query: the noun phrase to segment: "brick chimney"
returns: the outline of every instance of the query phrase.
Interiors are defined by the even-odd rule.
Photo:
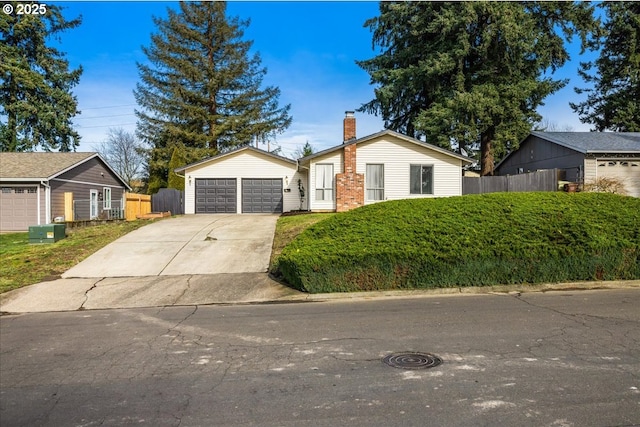
[[[342,212],[347,211],[364,205],[364,174],[360,173],[356,173],[357,166],[356,159],[356,143],[347,144],[347,143],[356,139],[356,123],[353,111],[346,111],[344,121],[344,139],[343,144],[346,144],[343,149],[343,172],[336,174],[336,212]]]
[[[354,115],[354,111],[345,111],[345,117],[343,121],[343,142],[347,142],[351,140],[356,139],[356,120]]]

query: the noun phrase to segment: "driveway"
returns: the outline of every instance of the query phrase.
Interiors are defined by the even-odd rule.
[[[98,309],[241,303],[297,299],[302,294],[271,279],[267,274],[277,215],[192,215],[166,219],[147,225],[124,236],[100,250],[63,274],[61,279],[41,283],[0,294],[0,311],[7,313],[70,311],[82,309]]]
[[[238,273],[265,273],[268,268],[277,215],[191,215],[171,218],[153,223],[132,232],[106,246],[63,274],[63,278],[125,277],[179,275],[200,275]]]

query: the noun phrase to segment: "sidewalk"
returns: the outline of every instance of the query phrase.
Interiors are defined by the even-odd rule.
[[[265,273],[239,273],[235,274],[158,276],[111,278],[84,278],[62,279],[38,284],[0,294],[0,311],[4,314],[84,310],[199,305],[302,302],[343,301],[368,300],[383,298],[407,298],[480,294],[510,294],[526,292],[570,291],[606,289],[640,289],[640,280],[628,281],[584,282],[556,284],[433,289],[425,290],[381,291],[349,293],[307,294],[287,287],[273,280]]]

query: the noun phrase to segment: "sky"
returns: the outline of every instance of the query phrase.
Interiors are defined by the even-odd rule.
[[[259,53],[267,73],[262,84],[280,88],[280,106],[291,104],[292,125],[275,140],[285,156],[294,157],[295,150],[308,142],[318,151],[340,144],[342,140],[342,121],[346,110],[355,110],[374,98],[374,89],[367,74],[354,61],[369,59],[379,53],[372,47],[372,33],[364,25],[365,20],[379,15],[378,2],[364,1],[349,2],[273,1],[233,1],[228,3],[227,15],[251,20],[243,39],[253,41],[252,53]],[[82,14],[82,25],[62,34],[56,46],[64,52],[72,68],[84,67],[79,84],[73,88],[81,112],[73,121],[82,141],[76,151],[94,151],[105,141],[109,128],[120,128],[134,133],[136,126],[134,90],[139,79],[136,63],[147,62],[141,46],[150,46],[150,35],[157,31],[152,17],[166,18],[167,8],[178,9],[177,2],[137,1],[90,2],[84,1],[48,2],[63,7],[63,14],[68,20]],[[538,112],[559,127],[577,131],[588,131],[590,126],[582,124],[568,103],[582,100],[572,88],[585,85],[577,74],[579,61],[594,57],[578,56],[579,44],[577,40],[569,48],[572,59],[554,74],[554,78],[567,78],[571,80],[564,89],[547,98]],[[382,118],[356,111],[357,136],[362,137],[383,130]]]

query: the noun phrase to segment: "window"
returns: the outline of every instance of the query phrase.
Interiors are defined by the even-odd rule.
[[[111,209],[111,188],[107,187],[103,187],[103,209]]]
[[[333,189],[334,185],[333,164],[316,164],[316,175],[315,179],[316,185],[315,184],[316,192],[316,200],[321,201],[329,201],[333,200]]]
[[[384,165],[380,164],[366,164],[366,200],[384,200]]]
[[[28,195],[29,194],[33,194],[37,193],[37,188],[33,187],[29,187],[27,190]]]
[[[433,194],[433,165],[410,165],[410,194]]]
[[[3,194],[8,194],[12,193],[12,188],[10,187],[2,187],[2,190],[1,190]]]
[[[21,194],[25,193],[25,189],[23,188],[15,188],[15,193],[17,194]]]

